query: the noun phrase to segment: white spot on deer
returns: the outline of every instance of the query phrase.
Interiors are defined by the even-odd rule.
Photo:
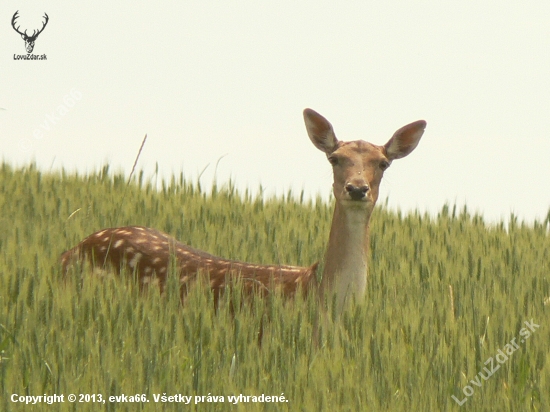
[[[184,284],[185,283],[189,280],[189,276],[186,275],[186,276],[181,277],[180,280],[180,284]]]
[[[159,273],[161,273],[161,274],[166,272],[166,267],[163,267],[159,269]]]
[[[141,281],[143,284],[147,284],[150,283],[151,279],[151,276],[144,276]]]
[[[157,264],[161,262],[163,260],[159,257],[155,258],[154,258],[152,262],[153,264]]]
[[[148,274],[152,272],[152,268],[149,266],[148,266],[144,268],[144,273]]]
[[[130,261],[129,260],[129,265],[132,269],[136,267],[136,266],[139,262],[142,256],[142,254],[140,253],[136,253]]]
[[[98,249],[102,252],[105,252],[107,250],[107,246],[102,246]]]
[[[126,248],[125,252],[129,254],[135,252],[135,249],[132,247],[130,246]]]
[[[120,229],[116,231],[117,234],[128,235],[132,234],[131,233],[131,232],[127,230],[122,230]]]
[[[135,241],[136,244],[142,244],[147,242],[147,238],[141,237],[143,238],[140,238],[136,240]]]
[[[95,237],[99,238],[100,237],[107,231],[105,230],[98,232],[95,234]]]
[[[124,242],[124,240],[122,239],[120,239],[116,241],[113,246],[115,249],[120,247]]]
[[[161,246],[157,245],[153,246],[152,245],[152,249],[156,251],[161,250],[162,248]]]
[[[107,236],[103,238],[103,242],[109,242],[111,238],[109,237],[111,236]]]

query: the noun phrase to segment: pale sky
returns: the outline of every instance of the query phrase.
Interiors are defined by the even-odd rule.
[[[445,203],[465,205],[491,222],[507,219],[512,211],[522,220],[545,219],[550,202],[550,2],[456,1],[206,1],[110,2],[40,1],[26,2],[7,0],[0,4],[0,109],[0,158],[16,166],[35,161],[41,169],[93,171],[108,162],[113,169],[129,173],[144,135],[149,135],[138,165],[151,178],[157,163],[162,176],[182,173],[194,181],[208,164],[200,183],[210,187],[218,158],[217,180],[221,184],[232,178],[240,189],[257,190],[260,182],[268,194],[305,191],[308,198],[320,194],[328,200],[331,188],[331,168],[324,155],[308,141],[301,111],[308,106],[325,116],[333,125],[339,140],[361,139],[383,145],[399,127],[421,118],[429,123],[420,145],[409,157],[395,161],[384,176],[379,202],[388,198],[393,209],[439,212]],[[14,60],[14,55],[26,55],[24,42],[11,26],[12,15],[18,10],[20,29],[40,29],[46,11],[50,22],[36,40],[34,55],[47,54],[44,61]]]

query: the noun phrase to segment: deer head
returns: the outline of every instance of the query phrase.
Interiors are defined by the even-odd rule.
[[[36,39],[40,33],[44,30],[49,20],[48,14],[44,13],[45,20],[41,29],[37,31],[38,30],[33,30],[33,35],[27,35],[27,31],[23,32],[19,31],[20,26],[15,27],[16,20],[19,16],[18,15],[18,10],[17,12],[13,15],[12,22],[12,26],[17,33],[19,33],[25,42],[25,47],[28,54],[32,53]]]
[[[380,146],[361,140],[345,142],[337,139],[329,121],[316,112],[307,108],[304,112],[304,118],[308,134],[312,142],[317,148],[325,153],[333,168],[334,175],[333,190],[334,195],[340,205],[347,208],[361,208],[372,209],[378,198],[379,188],[384,171],[389,167],[393,160],[405,157],[415,149],[418,144],[426,126],[426,122],[421,120],[407,125],[396,131],[391,139],[385,145]]]

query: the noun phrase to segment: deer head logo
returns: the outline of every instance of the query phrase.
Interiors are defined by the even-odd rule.
[[[49,19],[48,14],[44,13],[45,22],[43,22],[43,27],[39,30],[33,30],[33,34],[29,36],[26,29],[23,33],[19,30],[20,26],[15,27],[16,20],[19,16],[17,10],[12,19],[12,26],[17,33],[19,33],[25,42],[25,47],[28,54],[32,53],[36,39],[41,32],[43,31],[47,24]]]

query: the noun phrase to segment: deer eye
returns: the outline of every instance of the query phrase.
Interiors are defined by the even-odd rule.
[[[389,167],[390,163],[388,161],[382,160],[384,161],[381,161],[379,166],[381,170],[385,170]]]
[[[328,160],[331,164],[333,166],[337,166],[339,163],[339,159],[335,156],[330,156],[329,155]]]

